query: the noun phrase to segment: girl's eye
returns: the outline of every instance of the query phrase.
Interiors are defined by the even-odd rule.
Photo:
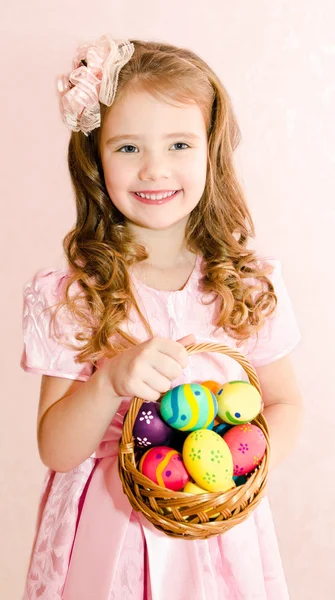
[[[126,151],[123,150],[126,148],[130,149],[128,148],[136,149],[136,147],[132,145],[126,145],[124,146],[118,150],[118,152],[129,153],[135,153],[131,151],[130,152]],[[188,144],[180,142],[173,144],[173,146],[185,146],[188,148],[189,148]],[[183,149],[185,148],[180,148]]]
[[[124,148],[135,148],[135,146],[130,145],[126,145],[124,146],[118,150],[119,152],[123,151]],[[126,153],[134,153],[132,152],[123,152]]]
[[[172,144],[175,146],[185,146],[189,147],[188,144],[179,142],[179,143]]]

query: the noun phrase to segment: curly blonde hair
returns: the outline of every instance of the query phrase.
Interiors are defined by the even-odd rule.
[[[274,311],[277,301],[273,286],[268,276],[272,267],[261,260],[247,246],[249,237],[255,237],[254,225],[234,169],[233,153],[240,141],[240,132],[228,94],[219,79],[204,60],[191,51],[168,44],[130,40],[136,48],[131,59],[120,71],[115,102],[119,101],[128,89],[148,92],[161,101],[186,103],[196,102],[203,112],[208,134],[208,165],[205,189],[199,202],[189,216],[185,234],[186,247],[191,251],[200,252],[204,258],[205,274],[201,282],[203,293],[215,293],[214,300],[219,302],[216,326],[241,342],[259,330],[268,316]],[[132,291],[128,267],[149,257],[146,249],[135,240],[127,228],[124,216],[112,203],[106,188],[99,147],[101,126],[86,136],[81,132],[72,132],[68,150],[68,164],[76,199],[77,217],[75,227],[64,237],[63,246],[71,273],[64,289],[64,300],[57,304],[53,320],[62,306],[66,306],[80,327],[75,339],[81,344],[65,344],[78,351],[77,362],[96,361],[104,356],[110,357],[123,349],[140,342],[123,331],[121,325],[128,318],[131,308],[135,307],[150,337],[154,336],[150,326],[141,312]],[[70,296],[69,289],[76,281],[81,291],[76,295]],[[109,109],[101,104],[101,124]]]

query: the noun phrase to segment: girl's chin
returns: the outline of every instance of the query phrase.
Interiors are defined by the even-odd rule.
[[[182,218],[176,220],[175,216],[169,220],[165,218],[157,218],[153,217],[149,219],[131,219],[126,217],[126,221],[129,226],[138,227],[142,229],[159,231],[160,230],[166,230],[170,229],[184,221],[186,226],[189,215],[185,216],[180,217]]]

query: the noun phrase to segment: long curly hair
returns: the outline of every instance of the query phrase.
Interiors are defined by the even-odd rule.
[[[129,61],[120,71],[115,102],[119,101],[128,89],[148,92],[161,101],[187,103],[191,101],[196,102],[202,110],[208,134],[208,163],[205,189],[199,202],[189,215],[185,233],[185,245],[190,251],[202,253],[205,265],[204,276],[201,283],[204,294],[215,293],[211,300],[219,303],[217,314],[216,330],[221,328],[240,343],[260,330],[265,320],[275,309],[277,300],[269,275],[273,268],[248,248],[248,239],[255,236],[254,225],[234,169],[233,153],[242,138],[228,93],[219,79],[206,62],[190,50],[163,43],[129,40],[135,45],[135,52]],[[68,165],[75,194],[77,215],[75,227],[64,237],[63,246],[67,259],[69,270],[62,301],[56,305],[54,320],[60,308],[66,307],[80,326],[75,338],[79,344],[65,343],[73,349],[78,350],[77,362],[90,361],[94,363],[104,356],[111,357],[123,349],[140,342],[122,330],[122,324],[129,316],[131,308],[135,308],[143,322],[149,338],[153,336],[150,325],[142,314],[132,291],[128,267],[149,257],[146,249],[135,240],[127,228],[124,216],[113,204],[106,189],[99,147],[101,128],[109,108],[101,104],[101,126],[86,136],[81,132],[71,132],[68,150]],[[70,288],[74,283],[79,286],[78,294],[70,294]]]

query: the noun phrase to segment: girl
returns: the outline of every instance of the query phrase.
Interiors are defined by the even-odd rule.
[[[133,395],[154,402],[172,386],[211,379],[223,382],[246,377],[238,363],[218,353],[202,353],[188,357],[185,345],[211,340],[235,347],[255,366],[260,380],[272,444],[272,468],[292,449],[301,421],[301,400],[288,354],[297,345],[300,337],[278,261],[261,259],[247,245],[254,232],[253,223],[234,170],[233,153],[241,137],[228,94],[209,66],[191,51],[156,42],[122,41],[105,36],[78,49],[72,74],[61,78],[59,88],[63,120],[72,131],[67,158],[76,198],[77,222],[64,241],[68,268],[39,270],[24,288],[24,348],[21,365],[26,371],[42,374],[38,421],[38,445],[41,459],[48,469],[41,499],[24,600],[158,600],[287,599],[288,595],[267,497],[246,521],[220,536],[196,542],[172,538],[158,531],[140,514],[134,512],[122,490],[117,467],[117,454],[123,419]]]

